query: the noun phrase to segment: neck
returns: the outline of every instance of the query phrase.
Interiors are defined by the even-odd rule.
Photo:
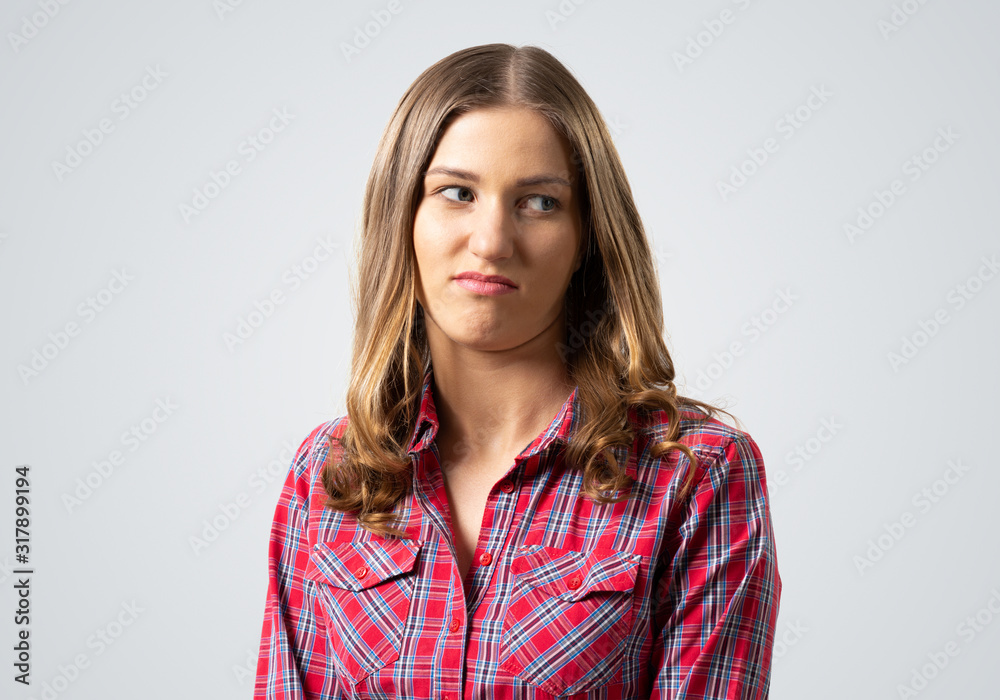
[[[564,341],[564,322],[561,317],[546,331],[518,347],[501,351],[478,351],[450,341],[436,328],[427,328],[433,367],[433,389],[439,424],[437,443],[443,458],[451,462],[464,464],[507,463],[527,446],[550,423],[575,387],[558,351],[558,343]]]

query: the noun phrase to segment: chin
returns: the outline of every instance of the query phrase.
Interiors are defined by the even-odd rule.
[[[485,351],[493,351],[502,350],[517,346],[523,340],[511,334],[509,328],[505,329],[502,324],[490,323],[476,323],[472,324],[462,324],[446,329],[445,333],[450,340],[467,348]]]

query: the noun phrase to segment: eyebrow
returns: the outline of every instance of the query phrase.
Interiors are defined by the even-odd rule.
[[[572,188],[571,183],[564,178],[555,175],[545,174],[532,176],[518,179],[514,185],[520,187],[544,184],[557,184]],[[455,168],[439,166],[428,170],[423,173],[425,177],[431,175],[445,175],[467,180],[475,183],[479,183],[479,176],[474,173]]]

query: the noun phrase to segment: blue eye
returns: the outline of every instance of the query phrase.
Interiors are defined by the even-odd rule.
[[[555,198],[550,196],[540,195],[534,195],[529,199],[539,199],[544,201],[548,204],[548,208],[543,208],[539,211],[552,211],[559,207],[559,201]]]
[[[469,193],[471,196],[471,191],[469,188],[461,186],[453,186],[442,189],[441,192],[443,194],[449,190],[460,190]],[[461,199],[456,200],[454,199],[451,201],[469,201],[471,200]],[[447,199],[452,199],[452,198],[445,195]]]

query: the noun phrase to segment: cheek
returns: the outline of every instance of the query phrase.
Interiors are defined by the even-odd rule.
[[[452,233],[451,227],[447,219],[435,215],[432,208],[418,208],[414,221],[413,232],[413,245],[418,264],[425,271],[443,267],[449,258],[454,257],[456,240]]]
[[[535,254],[535,266],[539,269],[543,269],[548,271],[546,278],[552,285],[560,284],[563,278],[571,275],[576,261],[575,257],[577,249],[573,240],[566,236],[552,239],[543,249],[539,249]]]
[[[442,283],[442,277],[446,275],[445,267],[447,260],[447,239],[440,224],[431,213],[418,209],[414,219],[413,234],[413,245],[416,267],[416,276],[418,300],[424,303],[424,291],[435,296]]]
[[[426,271],[431,260],[433,260],[433,252],[431,249],[431,244],[434,239],[430,232],[428,217],[418,209],[417,213],[414,220],[413,231],[413,245],[418,271]]]

